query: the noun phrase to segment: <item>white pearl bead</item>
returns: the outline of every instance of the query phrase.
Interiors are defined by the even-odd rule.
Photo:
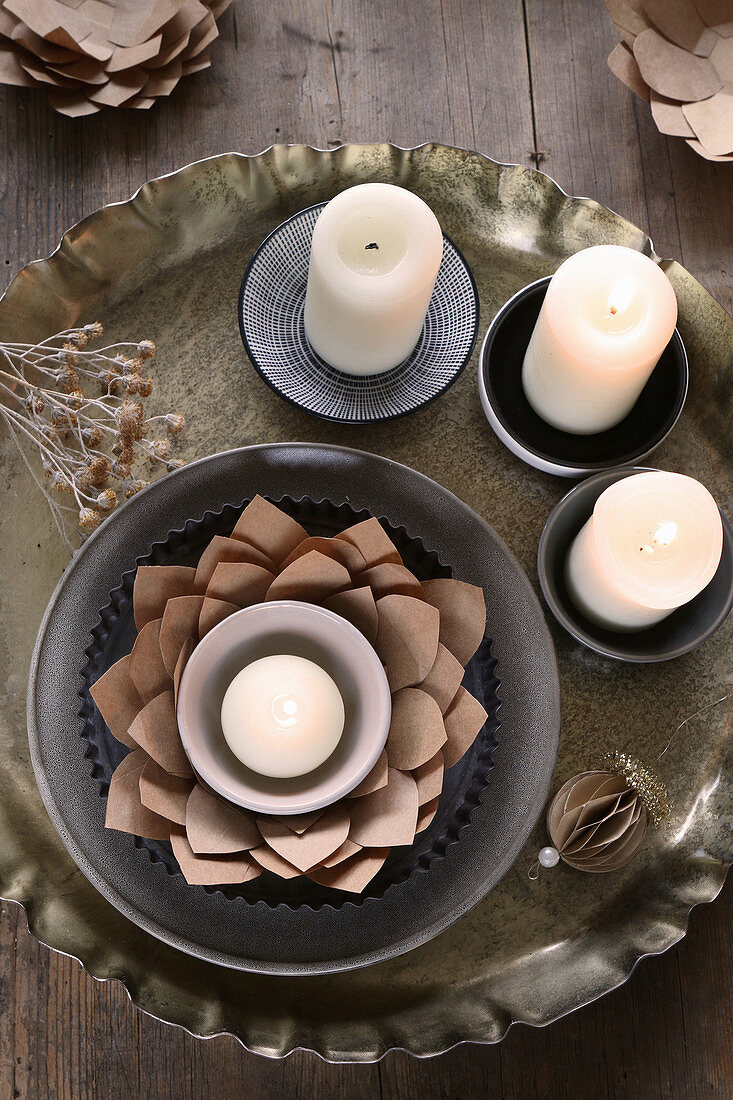
[[[554,867],[559,863],[560,855],[557,849],[551,846],[546,846],[541,849],[538,854],[538,859],[541,865],[546,868],[550,868]]]

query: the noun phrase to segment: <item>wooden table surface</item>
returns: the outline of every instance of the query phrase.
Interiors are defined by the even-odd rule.
[[[682,141],[659,135],[647,109],[610,75],[605,60],[617,38],[601,0],[278,0],[237,0],[221,20],[212,69],[184,80],[171,98],[148,113],[109,109],[92,118],[69,122],[48,109],[43,94],[0,88],[0,231],[8,280],[28,261],[48,254],[66,228],[104,203],[125,198],[148,179],[204,156],[230,150],[254,153],[275,142],[304,142],[327,148],[344,142],[389,140],[407,147],[431,140],[468,147],[500,160],[540,166],[569,193],[593,196],[648,232],[661,256],[677,258],[730,310],[733,303],[733,168],[699,159]],[[428,1062],[393,1053],[376,1066],[329,1066],[305,1052],[276,1063],[248,1054],[232,1039],[198,1040],[137,1012],[118,983],[99,984],[84,974],[79,965],[40,946],[29,936],[18,907],[3,904],[0,925],[0,1098],[217,1098],[440,1097],[671,1097],[688,1099],[733,1096],[733,891],[730,881],[718,902],[693,913],[689,936],[663,957],[644,961],[622,989],[544,1030],[517,1026],[498,1047],[462,1047]]]

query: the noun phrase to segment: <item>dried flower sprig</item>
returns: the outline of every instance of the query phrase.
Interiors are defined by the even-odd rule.
[[[183,416],[171,412],[146,418],[143,401],[152,393],[153,380],[146,371],[156,349],[151,340],[115,344],[96,350],[88,346],[103,335],[103,326],[98,322],[63,331],[37,344],[0,342],[0,412],[37,486],[43,492],[66,548],[73,554],[75,538],[87,536],[119,503],[146,486],[155,470],[172,470],[185,464],[173,455],[173,442],[186,425]],[[43,477],[38,475],[28,452],[40,458]],[[54,494],[69,495],[75,503],[62,504]]]

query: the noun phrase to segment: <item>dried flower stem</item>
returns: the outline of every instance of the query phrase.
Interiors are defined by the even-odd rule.
[[[98,526],[104,515],[116,508],[120,497],[131,497],[148,483],[143,465],[171,470],[184,464],[172,456],[172,439],[182,432],[185,418],[171,412],[146,419],[143,401],[152,392],[153,380],[142,372],[156,350],[152,342],[116,343],[97,350],[87,346],[102,335],[102,326],[97,322],[78,328],[65,330],[37,344],[0,343],[0,413],[36,485],[43,491],[65,546],[72,553],[80,531],[82,538]],[[37,474],[27,451],[39,456],[48,487]],[[60,504],[53,493],[69,494],[77,506]],[[167,436],[155,438],[154,431],[164,426]]]

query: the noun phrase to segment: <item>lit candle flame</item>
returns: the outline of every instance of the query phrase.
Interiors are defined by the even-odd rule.
[[[620,312],[622,313],[627,309],[631,302],[634,294],[635,286],[635,280],[629,276],[624,276],[613,287],[609,295],[607,302],[608,311],[611,315],[615,315]]]

